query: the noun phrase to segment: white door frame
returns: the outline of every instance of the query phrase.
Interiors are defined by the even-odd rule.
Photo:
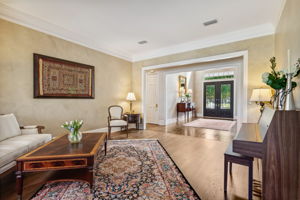
[[[199,64],[205,62],[219,61],[222,60],[235,58],[242,57],[243,59],[242,69],[243,73],[243,93],[242,98],[243,106],[242,104],[243,109],[241,111],[241,118],[243,123],[247,123],[247,104],[248,100],[247,98],[248,94],[247,90],[248,82],[248,50],[244,50],[246,51],[240,51],[231,53],[223,54],[207,57],[193,59],[185,60],[174,62],[164,64],[142,67],[141,72],[141,105],[142,103],[141,110],[142,114],[143,112],[144,119],[143,124],[144,122],[144,128],[146,128],[146,112],[145,93],[146,79],[145,75],[147,70],[152,70],[165,68],[176,67],[193,64]]]

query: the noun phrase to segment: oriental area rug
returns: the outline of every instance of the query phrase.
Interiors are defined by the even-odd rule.
[[[200,198],[187,181],[176,165],[165,150],[160,144],[158,140],[110,140],[108,143],[108,149],[106,157],[102,152],[99,154],[95,163],[94,180],[94,186],[91,190],[88,183],[84,181],[74,180],[62,180],[49,182],[42,187],[32,199],[36,200],[49,199],[58,199],[65,200],[70,199],[83,200],[87,199],[100,200],[112,199],[117,200],[133,199],[144,200],[148,199],[155,200],[200,200]]]

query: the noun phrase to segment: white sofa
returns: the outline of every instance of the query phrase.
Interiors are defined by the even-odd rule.
[[[20,156],[36,148],[52,139],[52,134],[39,134],[43,127],[39,126],[26,126],[20,127],[18,123],[14,114],[7,114],[5,115],[0,115],[0,174],[1,174],[11,168],[16,164],[15,160]]]

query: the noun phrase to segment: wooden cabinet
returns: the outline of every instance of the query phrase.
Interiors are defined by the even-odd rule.
[[[276,111],[271,124],[264,139],[263,144],[264,144],[263,151],[263,198],[266,200],[285,200],[300,199],[300,111]]]

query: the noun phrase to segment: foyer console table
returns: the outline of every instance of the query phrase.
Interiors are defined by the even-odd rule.
[[[300,199],[300,166],[299,162],[300,158],[300,111],[282,111],[265,108],[261,118],[259,124],[243,124],[239,132],[233,142],[233,152],[235,152],[246,156],[259,158],[262,159],[262,171],[263,175],[262,184],[262,196],[264,200],[283,200]]]
[[[183,112],[185,116],[185,120],[188,120],[189,118],[189,112],[192,112],[192,115],[194,111],[194,115],[195,119],[197,117],[196,114],[196,110],[195,105],[194,107],[192,103],[177,103],[177,120],[178,122],[179,113],[182,112]]]

